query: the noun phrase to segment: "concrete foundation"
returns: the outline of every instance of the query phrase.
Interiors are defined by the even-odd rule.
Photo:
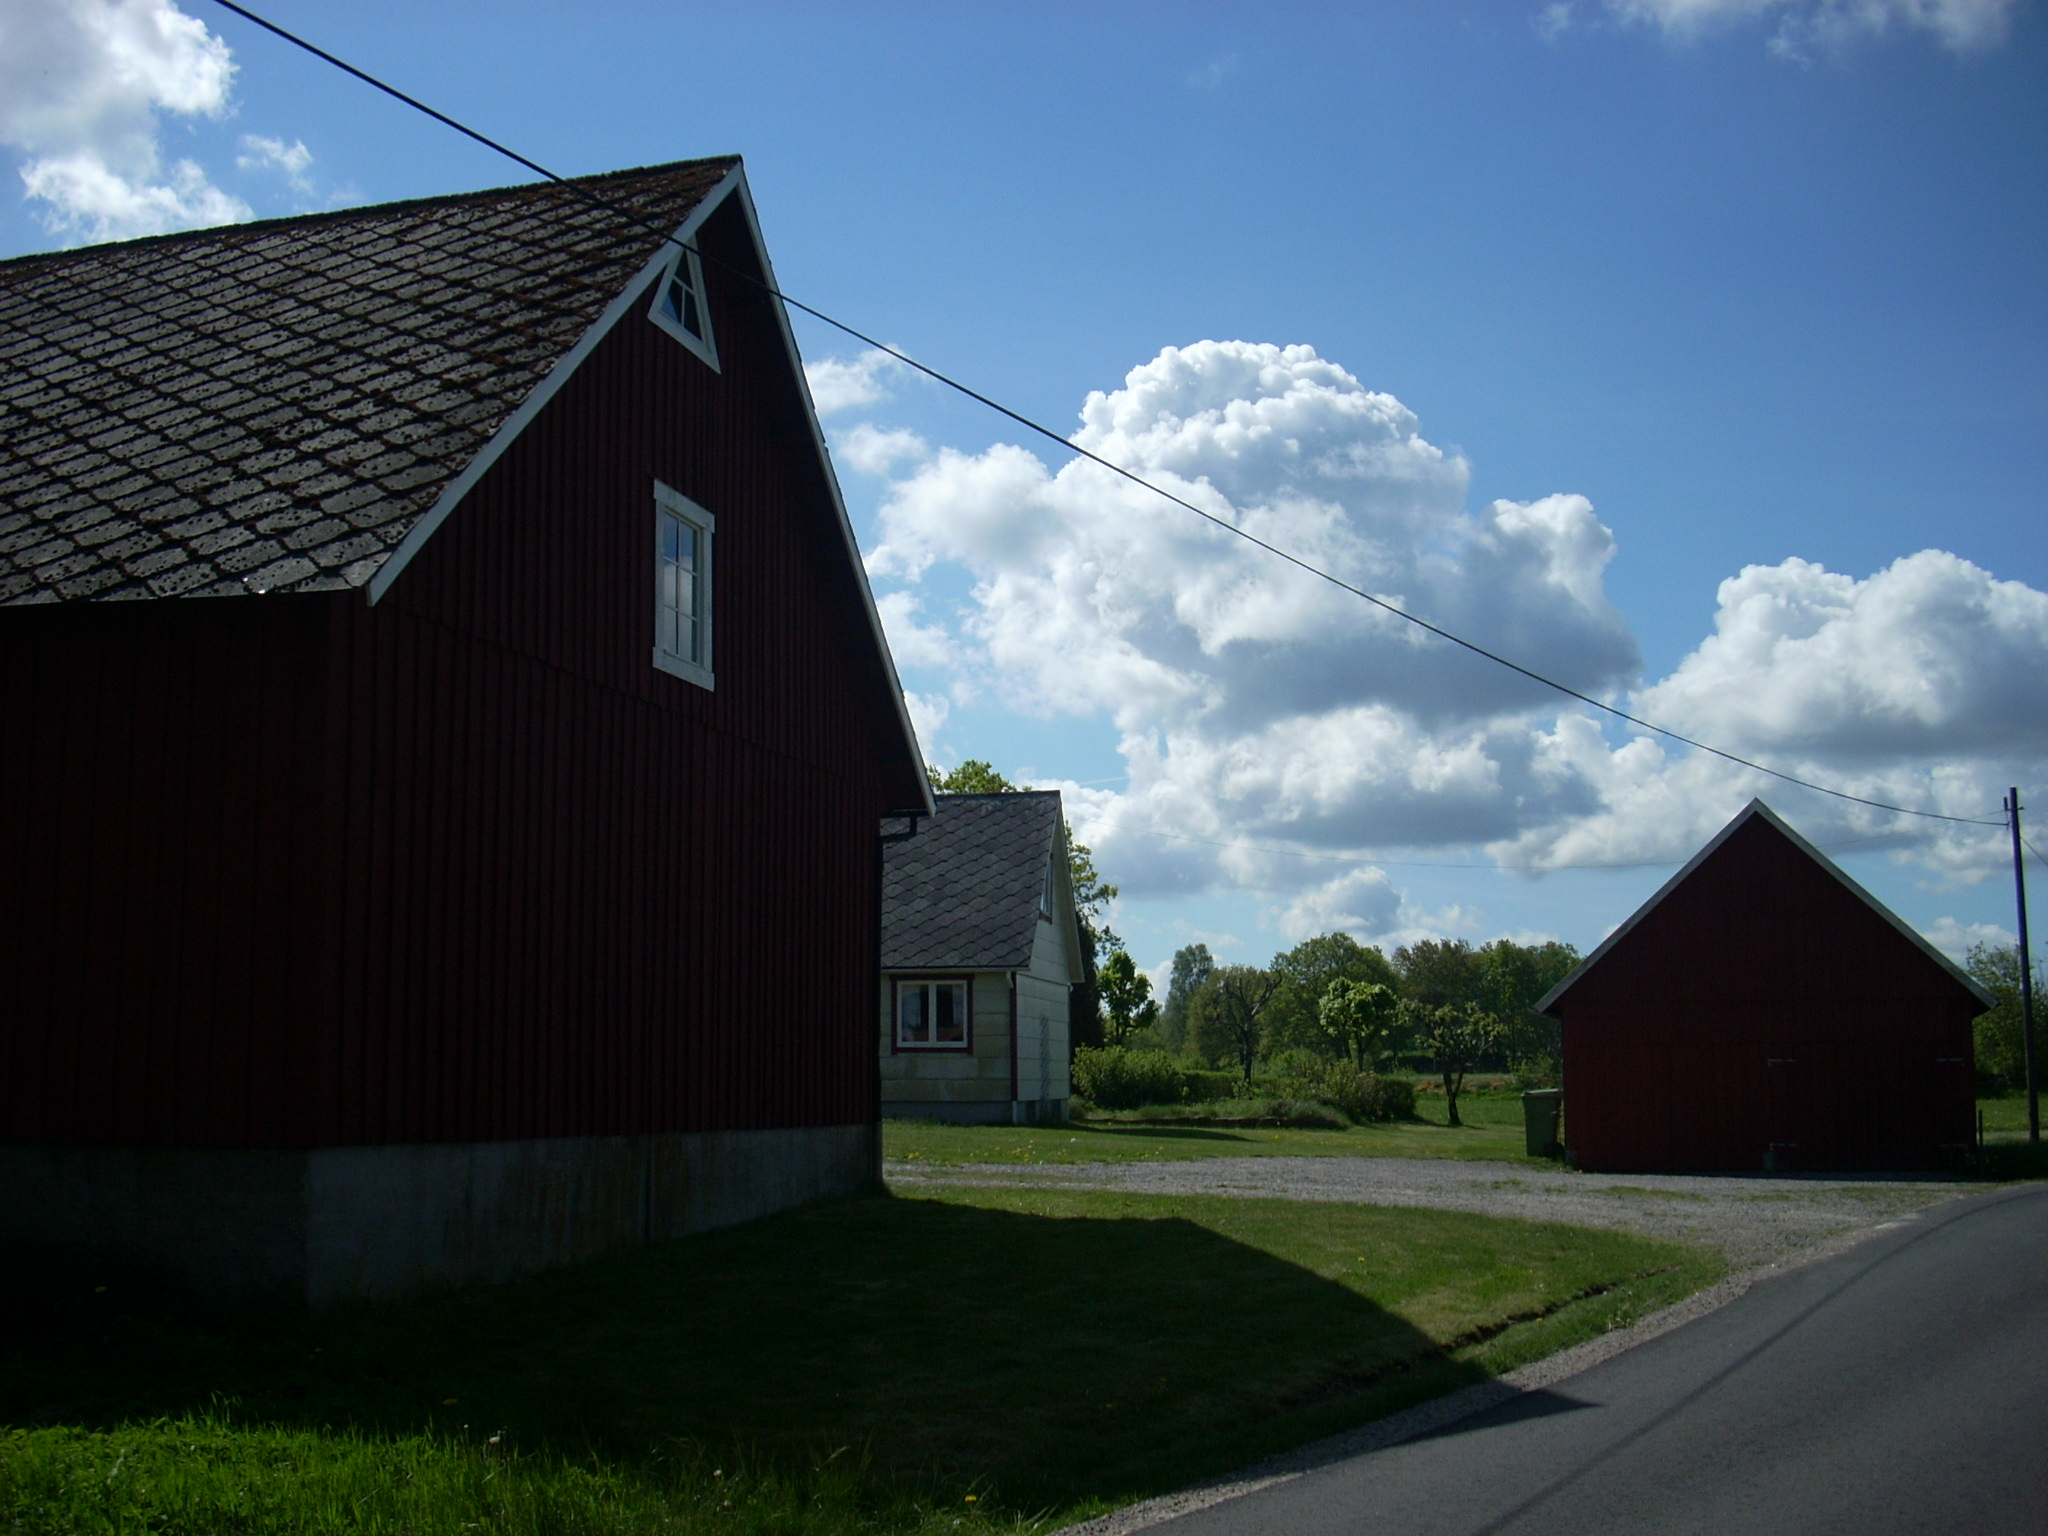
[[[1067,1116],[1068,1100],[931,1101],[923,1100],[884,1101],[880,1109],[883,1119],[926,1120],[957,1124],[1031,1125],[1063,1123]]]
[[[876,1184],[879,1168],[879,1126],[859,1124],[818,1128],[272,1151],[0,1145],[0,1243],[92,1253],[174,1274],[207,1296],[294,1295],[317,1309],[345,1300],[398,1298],[435,1288],[494,1281],[588,1259],[626,1244],[712,1230]]]

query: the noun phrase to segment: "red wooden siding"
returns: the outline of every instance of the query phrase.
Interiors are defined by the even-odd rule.
[[[1580,978],[1562,999],[1567,1140],[1581,1167],[1592,1169],[1759,1169],[1775,1143],[1779,1168],[1930,1168],[1953,1162],[1974,1138],[1970,1022],[1979,1006],[1948,973],[1760,817],[1750,819]]]
[[[0,716],[24,732],[0,751],[4,868],[28,872],[0,898],[0,1138],[94,1143],[300,1146],[848,1124],[874,1116],[877,1066],[871,1038],[877,816],[915,796],[917,780],[768,302],[713,269],[709,289],[723,372],[714,373],[635,309],[613,331],[372,609],[359,593],[80,605],[0,613]],[[654,479],[661,478],[715,514],[715,694],[651,667]],[[701,237],[725,261],[754,260],[738,207],[728,204]]]

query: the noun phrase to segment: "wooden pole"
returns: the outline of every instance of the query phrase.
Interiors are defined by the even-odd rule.
[[[2033,1015],[2032,975],[2022,854],[2021,806],[2017,787],[2012,787],[2007,805],[2013,847],[2018,923],[2018,951],[2022,1005],[2022,1035],[2028,1102],[2029,1141],[2036,1144],[2040,1142],[2039,1091]]]

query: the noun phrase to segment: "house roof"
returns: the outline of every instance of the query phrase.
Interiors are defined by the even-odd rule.
[[[1760,798],[1752,800],[1648,900],[1629,917],[1536,1004],[1537,1012],[1552,1014],[1567,992],[1626,938],[1630,932],[1673,893],[1737,831],[1755,818],[1764,821],[1989,1009],[1997,1001],[1963,969],[1854,880],[1823,853],[1778,816]]]
[[[1056,790],[980,795],[936,795],[936,813],[909,840],[885,844],[882,908],[882,965],[884,969],[978,970],[1027,968],[1031,961],[1048,862],[1056,851],[1063,826],[1061,797]]]
[[[363,587],[666,243],[662,237],[555,184],[545,183],[126,242],[0,262],[0,604]],[[663,231],[676,230],[740,164],[724,156],[582,179],[578,184]]]

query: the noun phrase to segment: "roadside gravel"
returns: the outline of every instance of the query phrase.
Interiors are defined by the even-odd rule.
[[[1974,1186],[1937,1181],[1709,1176],[1588,1174],[1501,1163],[1331,1156],[1247,1158],[1033,1166],[980,1164],[945,1167],[891,1163],[885,1171],[890,1184],[908,1189],[936,1185],[1082,1188],[1164,1194],[1207,1194],[1444,1209],[1617,1229],[1717,1249],[1737,1271],[1801,1260],[1931,1205],[1969,1193]]]

